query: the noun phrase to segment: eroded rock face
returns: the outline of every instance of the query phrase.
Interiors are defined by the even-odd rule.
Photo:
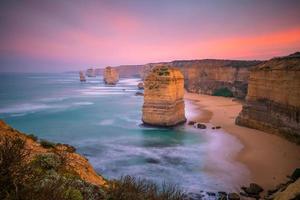
[[[247,89],[249,74],[249,69],[261,63],[260,61],[250,61],[228,60],[206,59],[202,60],[189,60],[175,61],[163,63],[152,63],[144,65],[144,66],[140,73],[142,78],[148,74],[151,70],[153,68],[162,64],[171,66],[180,69],[184,76],[185,82],[185,87],[189,92],[205,94],[210,95],[214,95],[219,89],[226,88],[231,91],[234,97],[241,98],[245,98],[247,93]]]
[[[271,59],[267,62],[260,65],[251,70],[249,81],[248,91],[246,103],[236,120],[237,124],[266,131],[272,133],[279,134],[299,144],[300,144],[300,53],[284,57]]]
[[[117,69],[113,68],[109,66],[105,68],[104,73],[104,82],[107,84],[111,85],[115,85],[119,80],[119,71],[118,73]]]
[[[184,78],[182,73],[177,69],[167,66],[163,65],[154,67],[149,74],[145,77],[144,84],[144,97],[143,112],[142,121],[146,124],[158,126],[173,126],[186,121],[184,105],[183,97],[184,95]]]

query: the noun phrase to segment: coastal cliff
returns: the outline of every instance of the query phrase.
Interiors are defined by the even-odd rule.
[[[105,68],[104,73],[104,82],[107,84],[111,85],[115,85],[119,80],[119,72],[114,68],[109,66]]]
[[[144,81],[144,97],[143,112],[142,121],[146,124],[154,125],[159,126],[172,126],[186,121],[185,114],[183,97],[184,93],[184,78],[181,72],[177,69],[163,65],[154,67],[151,71],[146,77]]]
[[[86,158],[76,153],[70,145],[59,144],[51,146],[51,148],[46,148],[40,143],[36,141],[29,136],[14,129],[9,126],[4,122],[0,120],[0,138],[2,139],[6,137],[13,139],[17,138],[21,139],[25,141],[25,149],[29,150],[28,158],[25,160],[31,160],[40,155],[63,155],[65,159],[65,165],[67,169],[73,172],[85,181],[95,185],[100,185],[102,186],[106,184],[105,180],[102,176],[98,175]]]
[[[278,134],[290,140],[300,144],[300,53],[296,53],[289,56],[276,58],[270,60],[252,69],[250,74],[247,98],[246,99],[246,103],[236,120],[237,124],[261,130],[272,133]]]
[[[184,76],[185,82],[184,86],[186,90],[193,93],[197,93],[211,95],[218,95],[222,90],[226,90],[229,92],[229,96],[240,98],[245,98],[247,93],[247,89],[249,74],[249,69],[254,66],[261,63],[261,61],[250,61],[228,60],[205,59],[203,60],[188,60],[176,61],[161,63],[152,63],[144,65],[143,69],[141,70],[140,75],[142,79],[150,72],[152,68],[163,64],[171,66],[180,69]]]

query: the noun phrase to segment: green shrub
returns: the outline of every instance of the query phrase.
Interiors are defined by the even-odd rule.
[[[37,141],[38,139],[38,137],[32,134],[28,134],[30,135],[28,135],[26,136],[34,141]]]
[[[68,188],[64,193],[65,198],[69,200],[83,200],[83,197],[81,193],[78,189],[70,188]]]
[[[47,148],[55,148],[56,144],[52,142],[45,140],[41,140],[40,143],[42,147]]]
[[[111,181],[107,191],[107,199],[112,200],[130,200],[134,199],[135,200],[183,200],[185,196],[177,187],[170,185],[163,184],[161,189],[155,184],[146,180],[140,179],[136,179],[130,176],[125,176],[118,180]]]
[[[233,95],[232,91],[225,87],[224,88],[220,88],[216,90],[213,92],[213,96],[218,96],[229,97],[233,97]]]
[[[31,163],[32,163],[32,167],[33,166],[36,168],[40,168],[43,170],[49,170],[54,169],[52,170],[57,170],[61,167],[63,163],[63,159],[59,155],[52,153],[48,153],[46,154],[41,154],[36,156]]]

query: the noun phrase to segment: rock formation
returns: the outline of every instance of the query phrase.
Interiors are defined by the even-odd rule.
[[[85,82],[86,80],[85,76],[82,70],[81,72],[80,70],[79,74],[80,80],[81,82]]]
[[[192,60],[174,61],[167,63],[152,63],[144,65],[144,66],[140,73],[142,78],[146,76],[153,67],[158,66],[163,64],[172,66],[177,68],[181,70],[184,76],[185,82],[185,87],[189,92],[213,95],[217,94],[219,90],[226,89],[232,93],[232,96],[239,98],[245,98],[247,93],[247,89],[249,74],[249,69],[254,66],[261,63],[260,61],[250,61],[228,60],[224,60],[207,59],[203,60]]]
[[[89,77],[96,77],[96,72],[94,68],[89,68],[88,70],[87,68],[86,75]]]
[[[143,112],[142,121],[146,124],[160,126],[173,126],[186,121],[183,97],[184,95],[184,78],[180,70],[170,67],[163,65],[161,66],[154,67],[151,71],[146,77],[144,81],[144,97]]]
[[[111,85],[115,85],[119,80],[119,72],[114,68],[109,66],[105,68],[104,73],[104,82],[107,84]]]
[[[261,130],[272,133],[279,134],[299,144],[300,144],[300,53],[296,53],[289,56],[272,59],[252,69],[250,74],[247,98],[246,99],[246,103],[236,120],[237,124]]]
[[[139,90],[140,88],[140,90],[144,89],[144,83],[143,82],[139,82],[137,86]]]

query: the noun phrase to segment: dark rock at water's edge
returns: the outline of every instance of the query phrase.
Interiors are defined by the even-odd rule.
[[[236,193],[229,193],[228,196],[228,200],[240,200],[240,196]]]
[[[139,82],[137,86],[139,90],[140,88],[140,90],[144,89],[144,85],[143,82]]]
[[[197,122],[194,121],[188,121],[188,125],[193,125]]]
[[[143,92],[139,92],[139,91],[135,93],[135,96],[144,96],[144,93]]]
[[[197,123],[193,125],[195,126],[195,127],[199,129],[206,129],[207,128],[205,124]]]
[[[243,187],[241,188],[247,195],[251,197],[252,196],[258,197],[256,196],[258,195],[262,192],[264,191],[262,187],[255,183],[250,183],[249,187]]]

